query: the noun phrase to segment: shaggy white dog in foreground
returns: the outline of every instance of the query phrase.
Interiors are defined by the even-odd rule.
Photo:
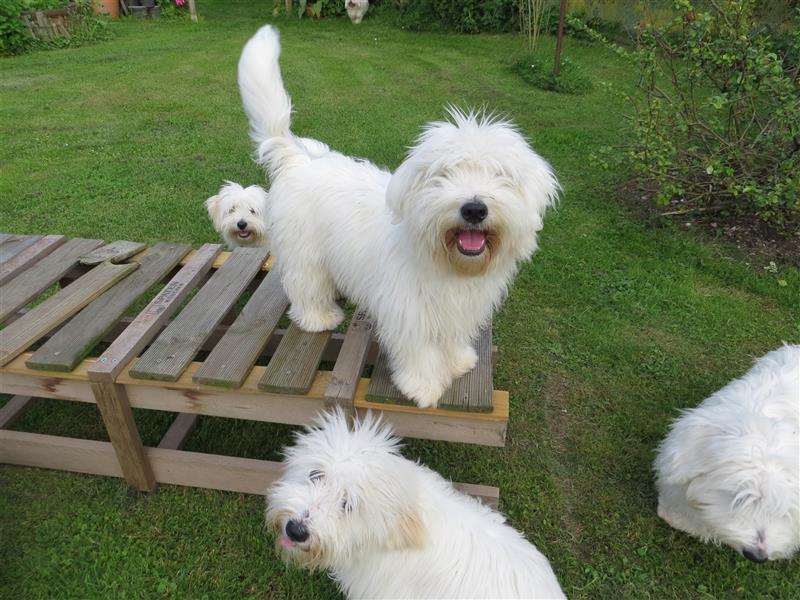
[[[732,382],[678,419],[661,445],[655,465],[659,495],[658,514],[672,526],[706,541],[727,544],[752,561],[757,562],[790,557],[800,546],[800,345],[787,345],[762,357],[745,376]]]
[[[267,520],[278,532],[278,546],[285,558],[307,568],[328,570],[348,598],[565,598],[547,559],[517,531],[505,524],[503,517],[473,498],[458,492],[438,474],[399,455],[399,440],[393,437],[391,430],[369,415],[350,430],[341,411],[320,416],[319,425],[298,436],[295,446],[285,449],[284,474],[268,492]]]
[[[265,218],[268,198],[264,189],[256,185],[245,188],[237,183],[228,181],[221,188],[217,194],[207,199],[205,205],[209,216],[215,229],[225,241],[229,248],[242,247],[264,247],[268,245],[267,230]]]
[[[537,247],[537,232],[542,229],[545,210],[555,202],[559,186],[549,166],[510,123],[482,115],[450,109],[451,122],[436,122],[429,124],[394,175],[367,162],[332,151],[322,143],[296,138],[290,131],[291,102],[283,86],[278,61],[280,50],[278,31],[266,25],[247,42],[239,63],[239,86],[260,162],[266,167],[272,183],[268,212],[271,241],[285,291],[291,302],[290,317],[301,328],[310,332],[334,329],[344,317],[336,301],[338,291],[375,317],[378,337],[388,357],[395,385],[421,407],[434,406],[453,379],[472,369],[477,361],[473,341],[504,297],[521,261],[528,259]]]

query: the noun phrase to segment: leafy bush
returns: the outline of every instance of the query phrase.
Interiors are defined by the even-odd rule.
[[[299,0],[297,12],[298,17],[308,16],[314,18],[342,16],[346,14],[344,2],[340,0],[317,0],[313,2],[306,0]]]
[[[583,94],[591,89],[591,81],[583,72],[580,67],[564,56],[561,60],[561,70],[560,75],[557,79],[553,73],[553,55],[549,53],[526,53],[512,64],[512,70],[521,76],[524,80],[538,88],[561,93],[574,94]]]
[[[400,0],[399,25],[415,31],[432,30],[454,31],[463,33],[500,32],[518,30],[519,25],[517,5],[519,0]]]
[[[668,27],[643,29],[635,55],[640,72],[640,95],[634,99],[634,141],[626,154],[638,172],[657,185],[657,200],[665,204],[677,198],[684,200],[688,211],[732,213],[744,211],[755,215],[775,226],[793,227],[800,222],[800,81],[797,61],[790,60],[800,52],[800,9],[797,13],[797,27],[788,46],[779,54],[771,37],[755,26],[753,15],[755,0],[722,0],[702,4],[681,0],[673,3],[678,15]]]
[[[22,0],[0,0],[0,54],[5,55],[11,55],[23,53],[31,46],[33,40],[19,17],[20,12],[24,9]]]

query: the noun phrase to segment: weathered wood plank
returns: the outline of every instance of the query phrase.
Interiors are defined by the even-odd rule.
[[[371,402],[393,404],[408,406],[415,406],[414,402],[406,397],[399,391],[392,381],[388,358],[385,353],[379,352],[378,357],[374,363],[366,398]]]
[[[189,364],[205,341],[234,304],[241,293],[260,269],[269,250],[262,248],[237,248],[226,263],[212,277],[185,308],[153,343],[129,373],[136,378],[168,381],[175,381]]]
[[[167,449],[146,447],[145,452],[158,483],[198,487],[258,495],[264,495],[273,482],[281,476],[283,471],[282,464],[277,462]],[[0,434],[0,463],[61,470],[82,473],[116,477],[123,476],[110,443],[32,433],[2,430]],[[490,506],[496,506],[499,499],[499,490],[490,486],[459,483],[453,483],[454,487],[462,492],[471,494]]]
[[[0,409],[0,429],[9,428],[22,416],[33,403],[33,397],[27,396],[15,395],[6,402]]]
[[[0,285],[11,279],[16,275],[49,254],[64,242],[67,239],[61,235],[48,235],[40,239],[17,254],[12,258],[0,264]]]
[[[178,450],[182,447],[188,437],[194,429],[199,415],[186,413],[179,413],[165,434],[160,441],[158,448]]]
[[[438,408],[446,410],[484,412],[492,412],[492,400],[493,382],[492,378],[493,348],[491,341],[491,326],[481,332],[476,347],[478,362],[470,372],[455,380],[443,394],[438,403]],[[372,402],[411,406],[415,403],[403,395],[392,382],[387,357],[381,352],[374,365],[366,398]]]
[[[265,369],[263,376],[258,385],[259,389],[274,393],[305,394],[309,390],[314,379],[323,353],[331,335],[330,331],[313,333],[305,332],[295,325],[291,324]]]
[[[110,346],[97,360],[89,372],[90,378],[97,381],[114,381],[123,368],[158,334],[186,297],[204,278],[209,271],[215,258],[221,250],[221,246],[217,244],[206,244],[192,254],[193,256],[136,318],[127,323],[127,327],[114,338]]]
[[[138,262],[139,268],[122,282],[107,291],[87,306],[34,353],[26,365],[31,368],[58,371],[70,371],[81,361],[125,313],[127,309],[170,271],[191,248],[188,244],[159,243],[140,255]]]
[[[490,325],[480,332],[476,345],[478,360],[476,366],[469,372],[455,380],[439,401],[438,408],[453,410],[465,411],[488,412],[492,410],[493,372],[492,355],[492,340],[491,327]]]
[[[56,326],[75,314],[90,302],[138,267],[137,263],[118,265],[104,263],[35,307],[24,316],[5,328],[0,336],[0,366],[5,364],[27,349],[30,345]]]
[[[138,430],[135,423],[125,388],[115,383],[99,382],[92,382],[91,386],[94,397],[102,416],[106,430],[114,449],[122,471],[129,485],[140,491],[153,492],[157,486],[156,481],[146,457]]]
[[[282,287],[278,273],[272,270],[264,279],[234,322],[204,362],[200,370],[194,375],[193,380],[198,383],[234,388],[240,387],[258,357],[262,352],[288,305],[288,300]]]
[[[15,277],[3,286],[0,296],[0,324],[12,314],[27,304],[42,292],[59,280],[60,277],[74,267],[82,254],[102,244],[102,240],[91,240],[77,238],[69,240],[30,268]]]
[[[146,246],[144,243],[122,240],[118,240],[105,245],[82,256],[79,260],[80,264],[87,266],[93,266],[99,264],[108,260],[113,263],[118,263],[136,254],[145,250]],[[140,262],[137,258],[136,262]]]
[[[351,414],[353,410],[353,400],[371,345],[374,322],[367,314],[365,310],[357,309],[353,315],[332,372],[331,377],[325,391],[326,404],[329,408],[340,407]]]
[[[23,235],[7,234],[0,242],[0,263],[4,263],[17,255],[26,248],[38,241],[42,237],[35,235]]]

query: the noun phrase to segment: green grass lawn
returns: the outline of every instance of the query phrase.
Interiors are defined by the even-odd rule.
[[[405,451],[453,480],[499,485],[503,511],[549,558],[567,594],[574,598],[795,598],[800,585],[799,559],[755,566],[728,549],[699,544],[658,520],[651,470],[654,449],[679,409],[693,405],[747,369],[753,359],[785,341],[800,342],[800,271],[784,266],[775,273],[744,263],[730,247],[701,240],[678,228],[647,228],[619,205],[614,190],[625,174],[604,172],[590,164],[591,153],[626,136],[620,95],[632,85],[632,69],[604,49],[567,40],[565,53],[593,78],[593,90],[584,96],[561,96],[527,87],[508,67],[524,44],[516,35],[459,36],[409,33],[369,17],[359,28],[346,21],[282,20],[284,80],[295,102],[294,130],[394,169],[423,123],[442,116],[444,104],[481,105],[509,114],[556,169],[565,190],[560,208],[549,215],[535,259],[524,267],[495,323],[496,387],[511,391],[511,417],[506,448],[409,440]],[[246,184],[264,181],[251,159],[247,125],[236,90],[236,65],[243,42],[269,17],[272,2],[199,2],[202,21],[121,22],[113,24],[114,40],[83,48],[38,53],[0,60],[0,231],[200,244],[216,240],[202,204],[226,178]],[[0,468],[0,598],[337,598],[335,586],[323,573],[311,574],[283,566],[263,528],[263,498],[169,486],[148,497],[130,493],[121,480],[5,466]],[[185,449],[273,459],[290,439],[290,427],[203,417]],[[22,430],[106,439],[96,407],[42,399],[15,427]],[[136,412],[145,444],[155,444],[171,422],[169,413]]]

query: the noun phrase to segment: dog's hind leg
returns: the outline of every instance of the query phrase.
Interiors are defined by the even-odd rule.
[[[336,288],[332,279],[324,268],[320,266],[315,269],[305,264],[301,270],[294,268],[285,270],[282,281],[284,289],[291,304],[289,315],[290,319],[303,330],[309,332],[317,332],[335,329],[344,320],[344,312],[336,302]]]

